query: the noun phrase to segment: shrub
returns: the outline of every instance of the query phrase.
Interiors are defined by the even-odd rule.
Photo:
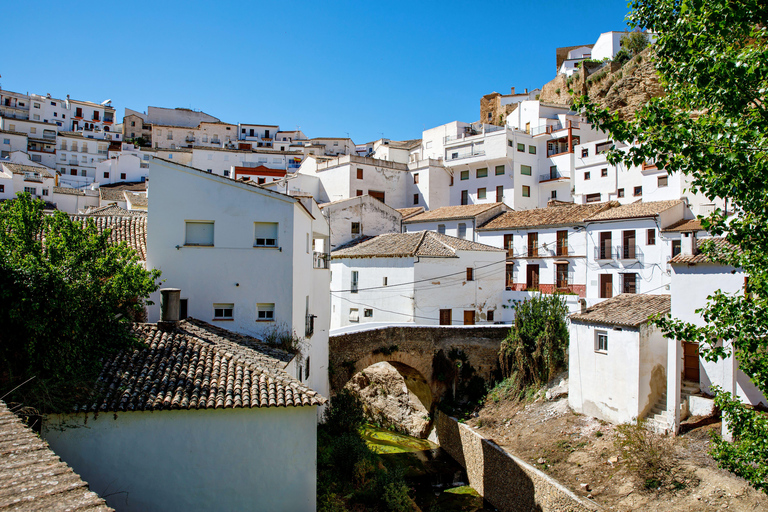
[[[337,436],[348,433],[352,433],[357,434],[360,428],[364,425],[365,421],[364,411],[361,403],[358,397],[347,389],[343,389],[334,396],[325,411],[323,420],[324,420],[326,430],[333,436]]]
[[[557,88],[555,91],[556,94],[560,94],[561,90],[560,88]]]
[[[617,435],[614,443],[626,465],[643,481],[646,488],[657,488],[665,484],[671,477],[671,472],[675,466],[675,459],[673,453],[673,448],[669,439],[655,434],[646,429],[643,421],[636,424],[625,424],[617,426]]]

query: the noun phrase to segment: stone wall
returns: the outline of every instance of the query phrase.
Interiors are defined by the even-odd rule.
[[[508,453],[490,440],[486,439],[469,427],[438,411],[436,417],[437,432],[440,446],[460,464],[466,469],[470,485],[495,507],[502,511],[581,512],[603,510],[596,503],[579,497],[556,481],[530,465]]]

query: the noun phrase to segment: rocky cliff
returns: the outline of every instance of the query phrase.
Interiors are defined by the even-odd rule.
[[[617,111],[624,118],[632,117],[637,109],[650,99],[663,94],[655,69],[648,54],[650,50],[646,49],[622,66],[612,63],[594,70],[587,70],[587,77],[582,70],[568,79],[562,74],[543,86],[539,99],[545,103],[567,105],[573,100],[568,90],[573,90],[575,95],[586,94],[600,105],[613,111]]]

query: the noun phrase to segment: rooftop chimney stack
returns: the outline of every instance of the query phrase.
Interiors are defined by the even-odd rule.
[[[511,87],[511,95],[515,95],[515,87]]]
[[[696,243],[695,234],[690,232],[684,232],[681,237],[681,254],[685,256],[692,256],[696,254]]]
[[[164,288],[160,290],[161,296],[161,322],[174,323],[179,322],[180,312],[180,289],[172,288]]]
[[[587,307],[587,303],[585,299],[583,298],[582,297],[579,301],[581,309],[580,311],[581,313],[582,314],[586,313]]]

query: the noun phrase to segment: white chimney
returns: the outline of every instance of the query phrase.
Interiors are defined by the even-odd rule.
[[[180,315],[180,289],[172,288],[165,288],[160,290],[161,296],[161,322],[178,322]]]
[[[696,254],[696,239],[694,234],[690,232],[682,233],[681,240],[681,255],[687,256],[691,256]]]

